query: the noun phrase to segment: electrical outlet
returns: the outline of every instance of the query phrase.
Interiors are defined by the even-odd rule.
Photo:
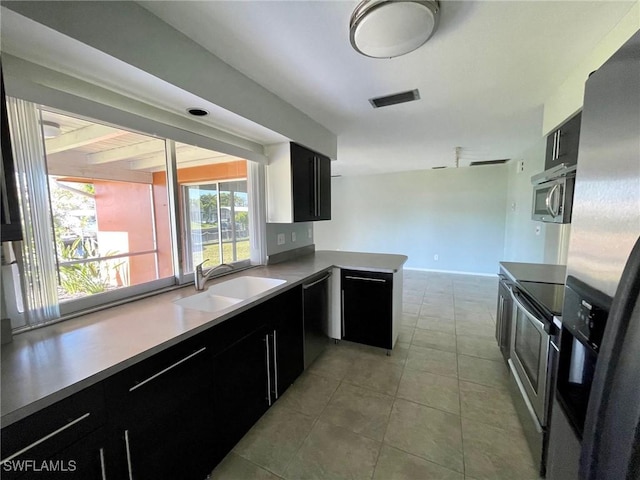
[[[518,161],[517,166],[517,172],[520,173],[524,172],[524,161]]]
[[[312,239],[313,235],[313,232],[312,227],[308,227],[308,238],[311,239]]]
[[[436,254],[434,256],[434,261],[438,261],[439,260],[439,256],[440,255]]]
[[[277,245],[284,245],[285,243],[285,234],[283,233],[281,233],[277,235]]]
[[[538,224],[535,228],[535,235],[539,236],[541,233],[541,228]]]
[[[292,232],[291,235],[291,240],[292,242],[296,242],[296,232]]]

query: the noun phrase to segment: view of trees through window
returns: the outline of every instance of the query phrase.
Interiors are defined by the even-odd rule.
[[[42,119],[50,127],[44,131],[50,198],[56,250],[59,301],[66,301],[167,278],[174,277],[167,181],[165,140],[155,138],[53,111],[42,109]],[[183,216],[180,222],[183,238],[185,272],[190,272],[196,264],[208,259],[208,266],[250,259],[249,214],[246,160],[186,144],[176,143],[177,177]]]
[[[188,221],[186,228],[191,256],[190,270],[194,269],[197,264],[207,260],[207,266],[213,266],[223,263],[231,263],[250,259],[249,225],[248,198],[246,184],[246,179],[242,181],[224,182],[183,186],[183,197],[187,200],[185,217]]]

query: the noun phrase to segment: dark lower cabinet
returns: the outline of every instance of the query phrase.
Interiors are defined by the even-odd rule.
[[[131,479],[194,479],[203,478],[215,467],[216,429],[214,403],[214,383],[212,373],[212,351],[208,348],[206,335],[202,334],[183,342],[131,367],[107,380],[105,386],[109,416],[109,425],[112,430],[115,454],[112,470],[116,478]]]
[[[233,447],[270,406],[270,383],[268,373],[270,339],[265,326],[248,335],[217,355],[213,358],[214,394],[214,407],[218,424],[215,433],[217,440],[218,461]]]
[[[349,341],[375,346],[391,350],[393,346],[392,331],[393,287],[393,275],[389,273],[368,272],[348,270],[342,270],[341,277],[342,311],[342,338]]]
[[[254,331],[216,355],[213,362],[213,374],[215,381],[215,407],[217,418],[217,433],[219,441],[219,451],[222,456],[228,452],[304,370],[303,333],[301,311],[301,295],[300,288],[294,288],[259,306],[255,307],[233,321],[243,324],[260,318],[265,322]]]
[[[273,360],[272,369],[274,380],[273,390],[277,397],[283,394],[286,390],[298,377],[304,370],[304,337],[302,313],[302,296],[300,288],[295,288],[271,300],[267,305],[267,315],[270,320],[269,333],[272,337],[273,349]]]
[[[105,423],[105,409],[101,384],[88,388],[56,403],[22,420],[2,429],[0,446],[2,462],[0,473],[1,479],[55,479],[59,478],[80,479],[102,479],[103,460],[107,447],[107,439],[102,427]]]
[[[252,426],[303,371],[302,292],[299,286],[283,293],[222,323],[138,362],[101,382],[2,429],[0,477],[4,479],[45,479],[198,480],[204,479]]]

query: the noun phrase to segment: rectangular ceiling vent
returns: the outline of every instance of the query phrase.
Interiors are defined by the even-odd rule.
[[[419,89],[414,89],[414,90],[402,92],[386,96],[373,98],[369,99],[369,101],[374,108],[378,108],[392,105],[414,101],[420,99]]]
[[[498,160],[478,161],[472,162],[471,161],[470,166],[479,166],[490,165],[503,164],[509,161],[509,159],[496,159]]]
[[[436,167],[432,167],[432,169],[444,169],[448,167],[445,166],[438,166]]]

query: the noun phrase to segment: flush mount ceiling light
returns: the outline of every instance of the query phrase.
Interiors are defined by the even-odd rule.
[[[43,134],[46,139],[58,137],[62,133],[61,128],[59,124],[51,121],[44,121],[43,119],[42,124]]]
[[[354,49],[363,55],[375,58],[391,58],[406,54],[418,48],[428,40],[437,27],[440,9],[438,0],[364,0],[355,8],[350,21],[350,40]]]

